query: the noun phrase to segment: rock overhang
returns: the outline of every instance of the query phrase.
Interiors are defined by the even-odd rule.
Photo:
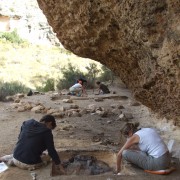
[[[173,119],[175,125],[180,125],[180,49],[180,22],[179,18],[180,14],[180,0],[174,0],[161,1],[155,0],[120,1],[114,0],[110,1],[106,0],[76,0],[72,1],[58,0],[37,0],[40,8],[42,9],[58,38],[65,48],[79,56],[93,59],[105,65],[121,78],[126,85],[133,91],[135,98],[156,112],[169,119]]]

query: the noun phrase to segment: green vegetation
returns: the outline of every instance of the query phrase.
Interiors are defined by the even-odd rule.
[[[29,88],[28,88],[22,84],[18,82],[13,82],[7,83],[9,82],[4,82],[0,81],[0,101],[4,101],[6,96],[9,96],[14,95],[18,93],[25,93],[27,92]]]
[[[1,31],[0,35],[0,39],[5,39],[5,40],[10,42],[13,43],[20,44],[26,42],[24,40],[19,37],[19,35],[18,35],[16,30],[15,30],[11,32],[4,32],[2,33]]]
[[[30,44],[20,39],[15,31],[10,33],[1,33],[0,36],[0,77],[3,82],[7,82],[9,83],[18,82],[26,87],[43,92],[52,91],[56,89],[62,89],[71,87],[75,83],[78,78],[84,78],[88,81],[87,88],[94,88],[95,81],[98,80],[103,81],[112,80],[112,75],[110,70],[108,70],[98,62],[86,58],[82,58],[77,56],[63,48],[62,47],[35,45]],[[7,93],[8,96],[12,93]],[[5,94],[3,91],[1,94]]]
[[[87,84],[87,88],[94,88],[95,84],[95,82],[97,79],[101,81],[105,81],[112,80],[113,76],[112,72],[104,66],[103,66],[100,68],[98,68],[97,64],[93,63],[89,63],[89,65],[85,67],[87,71],[85,72],[80,71],[77,67],[69,63],[67,67],[66,68],[64,67],[61,72],[63,75],[63,77],[58,80],[57,84],[57,88],[58,90],[67,89],[73,85],[74,84],[75,84],[78,78],[82,78],[86,79],[88,83]]]
[[[86,66],[89,66],[90,63],[96,63],[99,69],[101,65],[99,63],[89,59],[85,59],[77,56],[72,53],[61,47],[54,47],[35,45],[28,44],[30,45],[25,46],[21,44],[20,45],[7,41],[7,42],[0,38],[0,77],[3,81],[7,82],[18,81],[32,89],[36,89],[36,87],[44,87],[48,79],[54,79],[56,84],[59,79],[63,78],[63,71],[68,68],[69,63],[74,67],[81,72],[77,76],[82,75],[87,72]]]
[[[58,80],[57,85],[57,89],[62,90],[62,89],[66,89],[72,86],[76,82],[78,78],[84,76],[83,72],[82,72],[75,66],[74,66],[70,63],[68,63],[67,67],[62,68],[61,72],[63,75],[63,77],[62,78]]]
[[[55,83],[54,79],[50,78],[52,79],[47,79],[45,83],[41,86],[37,86],[36,89],[37,90],[41,92],[43,92],[54,91],[55,89]]]
[[[90,63],[89,66],[86,66],[87,72],[86,76],[88,81],[87,88],[94,88],[96,79],[98,78],[98,74],[102,71],[100,70],[102,69],[98,68],[97,64],[93,63]]]
[[[110,69],[103,65],[101,68],[102,69],[99,79],[99,81],[109,81],[113,82],[114,78],[114,74]]]

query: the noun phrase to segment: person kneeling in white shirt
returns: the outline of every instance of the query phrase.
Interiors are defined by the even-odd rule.
[[[82,81],[77,81],[79,82],[75,84],[71,87],[69,89],[71,95],[76,95],[81,96],[82,88]]]
[[[137,129],[139,125],[139,123],[134,124],[132,123],[128,123],[122,128],[121,132],[127,139],[126,143],[124,145],[119,151],[117,156],[116,173],[120,173],[121,169],[121,164],[122,158],[135,165],[145,170],[149,170],[154,171],[161,170],[169,168],[170,164],[171,158],[170,154],[166,145],[160,136],[155,129],[151,128],[147,128]],[[132,145],[136,145],[138,146],[138,150],[133,149]]]

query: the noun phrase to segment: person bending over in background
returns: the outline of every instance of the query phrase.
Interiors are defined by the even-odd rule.
[[[84,78],[80,78],[76,81],[79,82],[77,83],[82,82],[82,91],[81,96],[86,95],[87,95],[86,88],[87,84],[87,80],[83,79]]]
[[[12,155],[7,155],[0,158],[1,161],[6,162],[10,165],[14,165],[20,168],[25,169],[31,170],[39,168],[43,166],[43,165],[47,165],[48,162],[50,162],[50,156],[56,165],[56,169],[58,169],[61,174],[65,174],[65,172],[62,165],[59,157],[56,150],[55,150],[52,131],[56,126],[56,122],[54,116],[50,115],[46,115],[41,118],[39,122],[33,119],[28,120],[23,122],[16,146]],[[43,153],[46,149],[48,151],[48,155],[43,154]]]
[[[98,86],[98,94],[109,94],[110,92],[107,86],[102,83],[98,81],[96,83]]]
[[[83,87],[82,85],[82,81],[80,79],[78,82],[71,87],[70,86],[68,95],[74,95],[81,96]]]
[[[121,162],[122,158],[132,163],[145,170],[153,170],[151,171],[163,170],[169,168],[171,159],[170,154],[166,145],[155,129],[151,128],[147,128],[137,129],[139,125],[139,123],[134,124],[132,123],[128,123],[122,128],[121,132],[127,139],[126,143],[123,146],[118,153],[117,158],[116,173],[119,173],[121,170]],[[138,145],[139,150],[135,149],[133,149],[133,145]]]

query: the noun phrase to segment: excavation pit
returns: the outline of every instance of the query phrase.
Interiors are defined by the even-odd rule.
[[[113,152],[101,150],[86,151],[86,150],[81,151],[71,150],[65,150],[67,151],[63,151],[59,152],[59,156],[63,164],[63,166],[66,171],[67,175],[83,175],[87,176],[87,175],[91,176],[92,175],[113,174],[113,171],[115,167],[116,161],[116,154]],[[57,172],[54,164],[52,164],[52,169],[51,176],[61,175]]]

